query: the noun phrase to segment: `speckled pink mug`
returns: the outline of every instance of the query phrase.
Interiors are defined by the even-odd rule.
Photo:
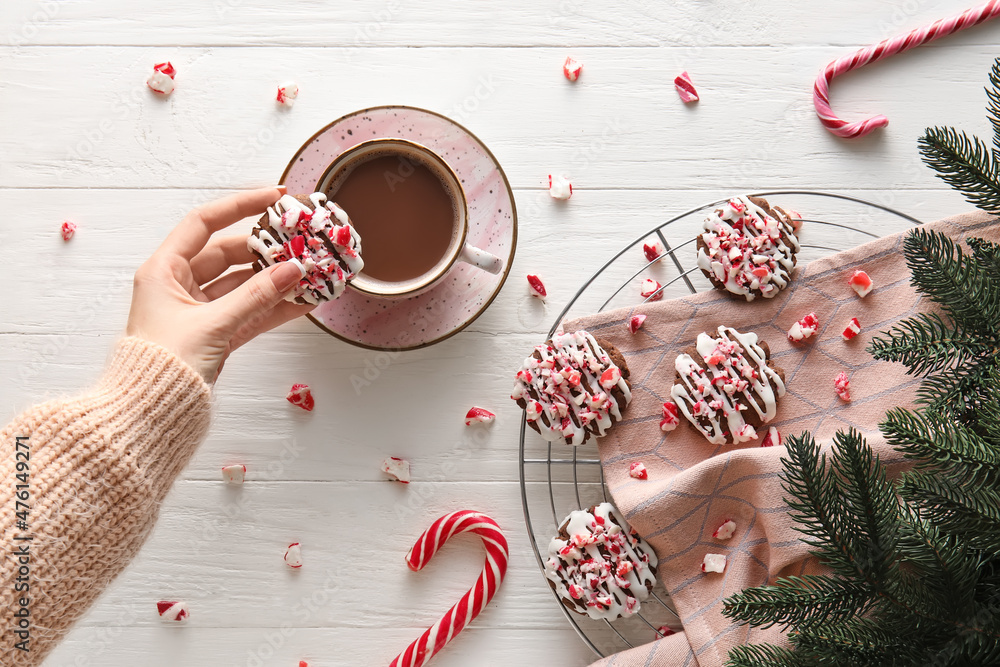
[[[389,281],[376,279],[362,271],[348,284],[349,288],[373,297],[394,298],[415,296],[432,288],[460,261],[493,274],[499,274],[503,268],[503,260],[468,243],[468,211],[466,195],[459,178],[443,158],[424,146],[402,138],[379,138],[360,143],[341,153],[324,172],[316,188],[320,192],[327,192],[335,182],[346,177],[355,167],[377,156],[389,154],[425,166],[438,178],[454,205],[455,215],[451,240],[442,256],[430,269],[418,276],[402,281]],[[362,255],[365,241],[362,236]]]

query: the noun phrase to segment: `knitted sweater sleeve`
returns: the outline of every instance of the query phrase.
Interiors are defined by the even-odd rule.
[[[0,565],[0,665],[38,665],[138,551],[157,517],[159,505],[209,427],[211,389],[196,371],[163,347],[131,336],[119,342],[104,376],[93,390],[69,400],[59,400],[32,407],[0,430],[0,528],[4,557]]]

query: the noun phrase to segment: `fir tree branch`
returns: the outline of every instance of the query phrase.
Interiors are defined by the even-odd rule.
[[[915,460],[918,468],[937,466],[948,466],[951,470],[974,474],[984,471],[992,473],[1000,469],[1000,451],[968,428],[953,421],[946,423],[937,417],[915,413],[899,408],[895,408],[888,411],[880,427],[888,442],[908,458]]]
[[[1000,288],[989,274],[980,270],[976,262],[968,260],[963,250],[941,232],[917,228],[910,232],[904,241],[904,254],[912,275],[911,282],[921,292],[940,305],[956,322],[961,330],[974,333],[986,339],[995,339],[1000,318]]]
[[[993,143],[994,147],[993,156],[996,161],[1000,152],[1000,57],[993,62],[989,77],[991,86],[985,89],[988,97],[989,102],[987,108],[987,114],[994,131]]]
[[[743,623],[766,628],[776,624],[807,628],[833,621],[845,620],[865,613],[874,597],[866,587],[852,581],[821,575],[807,575],[800,577],[779,578],[773,585],[750,588],[733,595],[725,600],[723,613],[728,617]]]
[[[876,359],[901,363],[906,366],[911,374],[924,375],[942,370],[949,367],[962,365],[973,359],[987,354],[992,348],[992,340],[983,343],[978,338],[957,330],[935,313],[922,313],[901,321],[890,329],[884,337],[877,337],[872,340],[867,350]]]
[[[768,644],[748,644],[735,647],[730,651],[726,667],[811,667],[816,663],[810,663],[797,656],[789,649]]]
[[[1000,493],[991,484],[972,484],[962,481],[955,481],[931,471],[913,470],[904,473],[900,478],[899,491],[902,497],[920,508],[921,516],[933,523],[944,532],[962,536],[977,548],[984,549],[1000,555]]]
[[[991,152],[982,141],[951,128],[934,127],[925,129],[925,135],[918,140],[919,149],[924,162],[938,173],[939,177],[964,195],[967,201],[985,211],[992,213],[1000,213],[1000,182],[997,178],[997,169]]]

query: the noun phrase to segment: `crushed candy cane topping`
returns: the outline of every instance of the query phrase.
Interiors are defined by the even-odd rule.
[[[159,63],[154,65],[154,70],[146,82],[147,86],[156,93],[165,96],[171,94],[175,88],[175,83],[176,71],[173,65],[169,62]]]
[[[783,438],[777,428],[773,426],[769,428],[767,433],[761,443],[761,447],[765,447],[780,446]]]
[[[540,278],[536,275],[529,274],[527,277],[529,288],[531,295],[541,299],[544,299],[547,295],[546,289]]]
[[[788,332],[787,336],[790,342],[799,342],[815,335],[819,327],[819,322],[815,313],[809,313],[800,320],[794,323]]]
[[[287,395],[285,400],[307,411],[312,411],[315,405],[315,401],[309,386],[305,384],[294,384]]]
[[[682,102],[687,103],[698,101],[700,98],[687,71],[683,71],[680,75],[675,78],[674,82],[676,90]]]
[[[465,425],[470,426],[477,423],[491,424],[496,420],[496,415],[490,411],[480,407],[473,406],[467,413],[465,417]]]
[[[363,269],[364,265],[361,255],[361,240],[345,211],[334,202],[328,202],[325,194],[317,192],[309,195],[312,208],[290,195],[284,195],[267,212],[268,226],[255,228],[247,243],[248,249],[260,256],[258,264],[261,268],[285,261],[293,261],[299,264],[304,276],[285,300],[311,304],[338,298],[343,292],[347,282]]]
[[[737,525],[732,519],[727,519],[713,532],[713,538],[719,540],[727,540],[731,538],[735,532]]]
[[[846,402],[851,402],[850,387],[850,381],[846,372],[841,371],[834,381],[835,392],[840,399]]]
[[[722,573],[725,569],[727,561],[727,557],[722,554],[705,554],[701,568],[701,571],[707,573]]]
[[[290,81],[279,85],[277,90],[276,101],[283,106],[288,107],[292,107],[299,94],[299,87],[295,82]]]
[[[644,279],[640,285],[640,295],[649,301],[657,301],[661,300],[663,296],[662,287],[660,283],[652,279]]]
[[[574,445],[581,445],[592,436],[603,436],[614,422],[622,418],[621,408],[612,392],[616,389],[624,398],[625,406],[631,399],[630,387],[616,364],[589,332],[581,330],[573,333],[555,334],[549,342],[535,347],[533,354],[526,359],[517,374],[511,398],[523,402],[527,420],[536,423],[544,439],[552,442],[561,441]]]
[[[849,279],[849,284],[859,297],[864,298],[873,288],[873,282],[866,272],[860,270],[856,270]]]
[[[678,405],[672,401],[666,401],[662,407],[662,418],[659,425],[662,432],[668,432],[672,431],[680,424]]]
[[[737,443],[750,441],[758,437],[755,429],[745,421],[742,412],[753,409],[763,424],[775,418],[777,399],[785,394],[785,386],[780,375],[768,365],[764,350],[758,344],[756,333],[742,333],[730,327],[719,326],[716,339],[706,333],[699,334],[696,344],[699,361],[685,353],[676,357],[675,368],[681,381],[672,386],[671,395],[683,414],[710,443],[720,445],[730,441]]]
[[[634,335],[642,326],[647,317],[646,315],[642,314],[637,314],[632,316],[629,320],[628,326],[629,330]]]
[[[404,459],[396,457],[388,457],[381,463],[381,471],[389,475],[396,481],[406,484],[410,483],[410,462]]]
[[[303,563],[300,543],[292,543],[287,548],[284,557],[284,561],[290,568],[297,569],[302,567]]]
[[[571,57],[567,57],[563,65],[563,71],[564,75],[569,81],[574,82],[578,79],[582,71],[582,64],[575,60]]]
[[[614,619],[633,615],[639,611],[640,603],[648,597],[648,591],[655,583],[656,556],[651,547],[635,533],[621,514],[609,503],[602,503],[588,511],[580,510],[572,512],[561,526],[569,539],[557,536],[549,543],[544,575],[554,584],[557,594],[578,611],[596,619]]]
[[[548,176],[549,188],[549,193],[552,198],[559,200],[568,200],[572,195],[573,190],[571,181],[564,176],[551,174]]]
[[[705,247],[699,247],[697,262],[700,269],[710,274],[731,293],[742,295],[750,302],[754,299],[758,290],[764,298],[771,298],[788,285],[796,254],[801,249],[794,233],[790,217],[779,208],[771,207],[779,218],[768,215],[763,208],[753,203],[747,195],[732,199],[726,204],[712,212],[704,222],[704,232],[700,237]]]
[[[225,482],[232,484],[243,484],[245,480],[246,469],[246,465],[238,465],[226,466],[222,468],[222,475]]]
[[[662,244],[658,241],[655,241],[651,244],[643,244],[643,250],[645,258],[650,262],[653,262],[658,260],[664,256],[666,252]]]
[[[848,324],[842,333],[843,340],[851,340],[859,334],[861,330],[860,323],[857,317],[853,317]]]
[[[648,473],[647,469],[643,463],[638,461],[630,463],[629,475],[633,478],[641,480],[644,480],[648,479]]]
[[[186,620],[189,616],[189,611],[186,603],[178,601],[159,601],[156,603],[158,613],[161,619],[166,621],[181,622]]]

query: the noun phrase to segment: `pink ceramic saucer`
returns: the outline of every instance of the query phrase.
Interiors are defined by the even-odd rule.
[[[309,316],[319,327],[338,338],[364,348],[386,350],[409,350],[432,345],[457,333],[474,321],[491,303],[507,278],[516,247],[517,223],[513,194],[502,168],[488,148],[468,130],[444,116],[418,108],[394,105],[366,109],[346,115],[327,126],[307,141],[292,158],[281,179],[291,193],[309,193],[315,190],[324,172],[339,154],[359,143],[374,138],[396,137],[422,144],[443,158],[458,175],[467,196],[469,228],[467,240],[474,246],[505,260],[501,274],[493,275],[463,263],[457,263],[433,289],[414,297],[391,299],[372,298],[348,288],[339,299],[319,305]]]

